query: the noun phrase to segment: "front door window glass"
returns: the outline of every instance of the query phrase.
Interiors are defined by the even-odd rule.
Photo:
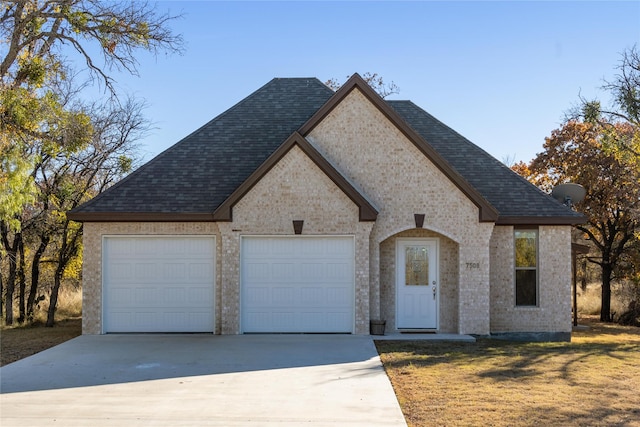
[[[428,250],[426,246],[407,246],[405,249],[405,282],[407,286],[428,286],[429,269]]]

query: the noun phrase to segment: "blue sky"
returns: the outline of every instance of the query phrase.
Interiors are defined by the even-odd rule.
[[[604,78],[612,79],[624,50],[640,43],[640,2],[473,1],[353,2],[268,2],[161,1],[157,3],[158,11],[184,15],[170,27],[185,38],[186,48],[184,55],[140,55],[139,77],[114,74],[119,89],[145,99],[148,105],[146,113],[155,127],[141,143],[145,161],[177,142],[275,77],[318,77],[322,82],[334,77],[342,82],[353,73],[375,72],[400,87],[400,93],[388,98],[411,100],[500,160],[531,160],[542,148],[545,136],[560,125],[566,111],[577,103],[579,96],[609,98],[599,90]]]

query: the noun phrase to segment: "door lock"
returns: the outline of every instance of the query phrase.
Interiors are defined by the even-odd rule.
[[[437,291],[435,283],[436,283],[434,280],[433,285],[433,289],[432,287],[434,301],[436,299],[436,295]]]

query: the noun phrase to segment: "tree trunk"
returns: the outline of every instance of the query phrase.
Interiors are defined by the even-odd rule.
[[[17,276],[19,287],[19,316],[17,320],[20,324],[24,323],[26,316],[26,303],[25,299],[26,289],[25,264],[24,243],[22,239],[19,242],[18,251],[18,255],[19,259],[18,263]]]
[[[65,267],[58,263],[54,276],[54,285],[51,291],[47,316],[46,327],[53,327],[55,322],[55,315],[57,304],[59,291],[64,268]]]
[[[611,280],[613,269],[610,264],[604,263],[606,264],[602,264],[602,284],[601,303],[601,307],[600,320],[604,322],[612,322],[613,320],[611,313]]]
[[[54,277],[54,285],[51,291],[50,301],[49,305],[46,326],[50,327],[53,326],[59,291],[63,275],[66,268],[71,259],[77,255],[79,250],[79,242],[82,235],[82,228],[73,229],[70,225],[68,219],[64,224],[63,230],[61,234],[61,245],[57,257],[57,265]]]
[[[4,285],[2,271],[2,262],[3,258],[0,250],[0,318],[2,318],[4,314],[4,298],[3,300],[4,292]]]
[[[13,244],[8,244],[8,231],[6,227],[2,227],[2,238],[6,251],[6,257],[9,261],[9,274],[7,279],[5,295],[5,321],[6,325],[12,325],[14,320],[13,315],[13,304],[16,278],[17,274],[18,248],[22,239],[21,233],[15,233]]]
[[[6,289],[5,296],[5,325],[13,325],[13,303],[15,284],[16,272],[16,268],[15,257],[12,261],[12,253],[7,257],[9,260],[9,272]]]
[[[67,240],[68,232],[68,221],[65,222],[63,230],[61,234],[61,245],[58,251],[56,268],[54,276],[54,285],[51,290],[46,324],[47,327],[53,327],[55,320],[55,314],[57,306],[58,296],[62,278],[67,262],[67,256],[68,244]]]
[[[28,320],[33,320],[34,308],[36,301],[40,301],[40,299],[37,295],[39,283],[39,271],[40,261],[49,243],[50,239],[50,235],[40,235],[40,244],[33,257],[32,261],[31,278],[31,282],[26,310]]]

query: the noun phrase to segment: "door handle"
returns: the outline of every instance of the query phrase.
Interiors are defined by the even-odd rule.
[[[437,291],[436,287],[436,283],[434,280],[433,285],[433,289],[432,287],[434,301],[436,299],[436,295]]]

